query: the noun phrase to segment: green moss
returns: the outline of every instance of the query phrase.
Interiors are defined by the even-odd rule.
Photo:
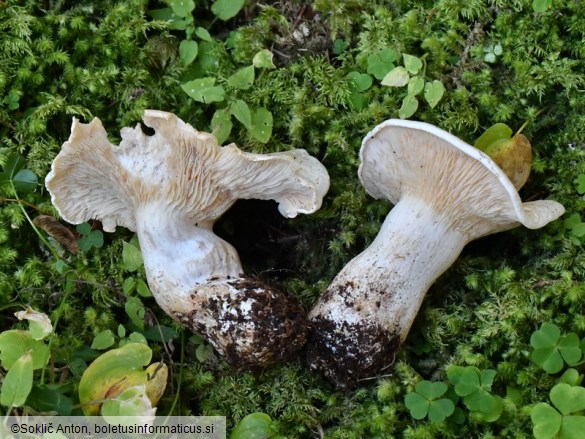
[[[230,99],[243,99],[251,108],[265,107],[273,114],[274,126],[269,143],[261,143],[236,121],[227,142],[234,141],[245,150],[263,152],[302,148],[321,159],[331,175],[331,189],[320,212],[280,224],[279,244],[263,259],[243,260],[248,269],[281,284],[310,307],[343,265],[372,241],[391,206],[366,196],[356,176],[361,139],[374,125],[397,115],[406,89],[383,87],[377,79],[363,93],[365,105],[358,109],[351,101],[352,87],[348,72],[367,73],[369,57],[386,47],[424,59],[424,79],[442,81],[447,91],[434,109],[422,102],[413,118],[436,124],[472,143],[484,129],[499,121],[516,129],[529,120],[525,133],[532,141],[535,158],[532,177],[521,193],[523,199],[555,198],[567,207],[567,217],[585,209],[576,181],[584,173],[585,105],[584,31],[585,11],[577,1],[555,1],[551,10],[534,14],[530,1],[362,1],[321,0],[316,2],[286,1],[265,7],[250,2],[246,10],[227,23],[211,20],[205,2],[196,2],[195,26],[206,26],[214,41],[199,41],[199,56],[192,66],[181,64],[177,47],[187,33],[150,18],[148,11],[166,6],[135,0],[112,2],[32,2],[9,0],[0,9],[0,166],[15,151],[26,157],[26,166],[42,179],[69,132],[72,115],[86,121],[97,115],[115,140],[121,127],[137,123],[145,107],[173,111],[198,129],[210,130],[213,113],[227,104],[200,104],[187,96],[179,85],[197,77],[210,76],[225,87],[229,75],[249,64],[260,49],[271,49],[277,69],[257,70],[254,85],[246,90],[230,90]],[[555,380],[530,361],[530,335],[546,320],[584,337],[585,262],[581,241],[561,219],[539,231],[519,229],[481,239],[467,247],[456,263],[432,288],[394,367],[346,393],[337,392],[299,364],[278,365],[257,376],[232,372],[216,357],[199,362],[194,346],[187,344],[182,375],[178,345],[157,345],[154,351],[171,353],[173,380],[159,409],[161,413],[175,406],[175,414],[223,414],[231,427],[250,412],[267,412],[290,438],[313,437],[321,431],[329,438],[398,437],[532,437],[528,406],[546,400]],[[70,362],[105,328],[116,332],[119,324],[136,330],[124,310],[124,282],[131,274],[123,270],[122,241],[132,238],[126,230],[107,236],[103,247],[73,256],[50,240],[70,270],[57,270],[55,258],[33,232],[9,186],[2,185],[0,197],[0,331],[13,327],[15,306],[30,305],[59,320],[52,348],[60,353],[56,367],[70,367],[73,372],[62,378],[74,387],[79,378]],[[450,364],[497,369],[493,392],[505,398],[503,415],[493,424],[468,419],[463,425],[412,420],[402,400],[419,379],[442,380]],[[27,214],[56,214],[41,184],[34,192],[22,196]],[[151,323],[174,326],[150,298],[142,298]],[[493,62],[485,62],[486,49],[499,43],[503,49]],[[348,46],[338,54],[332,51],[334,39],[343,39]],[[508,388],[518,389],[518,398],[507,398]],[[56,371],[46,376],[59,381]]]

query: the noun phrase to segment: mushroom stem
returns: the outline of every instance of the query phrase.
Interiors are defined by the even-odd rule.
[[[177,215],[176,210],[162,209],[158,206],[146,206],[137,214],[136,231],[139,239],[149,283],[153,289],[162,292],[156,299],[160,306],[167,312],[171,309],[181,312],[187,312],[177,308],[179,296],[185,300],[193,288],[212,279],[226,279],[240,277],[243,272],[237,252],[231,245],[213,233],[211,224],[195,224]]]
[[[430,286],[456,259],[467,242],[465,236],[452,227],[449,220],[436,212],[419,200],[405,197],[393,209],[384,222],[377,237],[368,248],[348,263],[337,276],[309,315],[315,329],[312,333],[308,356],[311,360],[311,367],[324,372],[327,377],[339,383],[349,382],[358,377],[373,375],[382,367],[393,362],[393,353],[406,337]]]

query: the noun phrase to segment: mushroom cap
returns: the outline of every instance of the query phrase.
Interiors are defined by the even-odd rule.
[[[54,204],[64,219],[75,224],[92,219],[101,219],[105,231],[114,231],[117,225],[136,231],[136,212],[145,204],[156,203],[161,208],[182,213],[189,221],[200,226],[209,226],[239,198],[273,199],[279,203],[279,210],[285,217],[294,217],[299,213],[311,213],[318,209],[329,186],[329,176],[322,164],[302,149],[263,155],[243,152],[233,144],[221,148],[212,134],[198,131],[171,113],[154,110],[146,110],[143,117],[144,124],[156,130],[153,136],[144,135],[139,123],[135,128],[122,128],[121,133],[122,141],[118,147],[110,143],[101,121],[95,117],[89,124],[82,124],[74,117],[70,137],[54,161],[45,182]]]
[[[423,201],[437,212],[437,218],[445,218],[469,240],[515,227],[520,223],[530,229],[540,228],[564,213],[564,208],[559,202],[544,200],[522,203],[515,187],[505,174],[489,156],[447,132],[427,123],[422,122],[390,119],[375,127],[363,140],[360,152],[361,163],[358,174],[368,194],[376,198],[385,198],[395,204],[402,198],[413,197]]]

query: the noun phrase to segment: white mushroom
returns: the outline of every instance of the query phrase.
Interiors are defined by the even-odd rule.
[[[213,135],[197,131],[171,113],[147,109],[143,118],[145,124],[156,131],[152,136],[145,135],[139,125],[121,130],[122,141],[119,146],[111,145],[99,118],[86,125],[73,119],[71,135],[54,161],[46,182],[53,203],[66,221],[76,224],[92,219],[100,220],[105,231],[113,232],[118,225],[136,232],[140,242],[149,285],[157,302],[166,313],[204,336],[232,364],[242,368],[262,366],[293,353],[303,345],[306,335],[306,324],[301,306],[295,301],[256,280],[244,277],[238,254],[232,246],[213,233],[213,223],[238,199],[271,199],[279,202],[279,210],[285,217],[294,217],[299,213],[311,213],[318,209],[329,186],[329,177],[324,167],[303,149],[264,155],[242,152],[233,144],[221,148]]]
[[[445,131],[425,123],[400,120],[388,120],[374,128],[364,139],[360,153],[361,162],[358,174],[367,192],[375,198],[384,198],[395,204],[372,244],[343,268],[309,314],[312,329],[307,352],[308,364],[341,386],[352,384],[362,378],[374,375],[393,362],[396,350],[406,337],[429,287],[455,260],[468,242],[483,236],[513,228],[521,224],[531,229],[540,228],[564,213],[564,206],[554,201],[536,201],[523,203],[513,185],[503,172],[488,156]]]

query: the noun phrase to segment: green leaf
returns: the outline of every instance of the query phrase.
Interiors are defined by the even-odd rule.
[[[76,230],[81,234],[85,236],[88,236],[91,232],[92,230],[90,225],[86,222],[76,226]]]
[[[437,399],[447,391],[448,387],[446,383],[440,382],[432,382],[424,380],[416,384],[415,391],[406,395],[405,400],[405,405],[409,410],[413,418],[419,420],[428,415],[430,422],[441,422],[453,413],[456,408],[452,400],[446,398]]]
[[[254,67],[255,66],[251,65],[240,69],[235,73],[228,78],[227,83],[229,87],[245,90],[249,89],[252,85],[255,77],[255,72]]]
[[[398,66],[393,69],[385,75],[385,76],[382,80],[381,84],[385,86],[396,87],[401,87],[407,85],[410,78],[408,71],[402,66]]]
[[[169,4],[172,10],[177,16],[181,17],[185,17],[191,13],[195,9],[195,5],[193,0],[169,0]]]
[[[423,65],[421,59],[415,56],[414,56],[407,54],[403,54],[404,66],[408,72],[414,75],[415,75],[419,72]]]
[[[125,309],[126,313],[130,318],[135,325],[141,330],[145,329],[144,328],[145,308],[141,301],[136,297],[129,297],[125,304]]]
[[[242,100],[236,100],[231,104],[230,109],[231,114],[245,126],[248,130],[252,130],[252,118],[250,110],[247,104]]]
[[[433,82],[427,82],[425,85],[424,95],[425,99],[429,104],[431,108],[435,107],[443,96],[445,91],[444,85],[438,80],[434,80]]]
[[[476,391],[480,388],[480,374],[477,368],[471,367],[465,367],[461,373],[456,383],[453,383],[455,391],[459,396],[466,396]]]
[[[543,13],[545,12],[552,7],[552,0],[533,0],[532,6],[535,13]]]
[[[418,108],[419,102],[414,96],[408,95],[403,99],[401,107],[398,113],[401,119],[405,119],[411,116],[415,113]]]
[[[582,352],[580,348],[580,341],[578,336],[574,333],[569,333],[561,339],[558,345],[559,352],[565,361],[569,366],[573,366],[577,365],[580,361],[582,356]]]
[[[531,409],[531,418],[534,425],[533,429],[533,433],[536,439],[551,439],[555,438],[560,430],[562,421],[562,416],[559,412],[549,405],[545,403],[538,403]]]
[[[122,347],[107,351],[92,362],[84,372],[79,383],[79,398],[85,415],[95,415],[99,410],[99,404],[87,404],[93,401],[101,401],[108,395],[117,390],[122,383],[132,382],[132,386],[147,378],[143,367],[148,365],[152,357],[152,351],[147,345],[140,343],[128,343]]]
[[[253,413],[244,417],[237,425],[232,432],[230,438],[233,439],[260,439],[271,438],[278,433],[275,429],[272,420],[269,415],[262,413]]]
[[[34,191],[37,186],[38,182],[38,178],[35,173],[27,169],[23,169],[16,174],[13,179],[13,183],[14,187],[18,193],[25,194]]]
[[[415,76],[409,79],[407,90],[408,95],[414,96],[420,93],[424,88],[425,83],[423,78],[422,78],[418,76]]]
[[[393,69],[396,66],[392,63],[398,59],[398,53],[392,49],[386,48],[380,51],[379,53],[370,55],[367,60],[367,73],[373,75],[376,79],[381,80],[387,75],[389,71]]]
[[[196,41],[182,40],[179,46],[179,57],[182,64],[186,66],[191,64],[196,58],[198,53],[198,45]]]
[[[573,227],[571,231],[571,235],[573,235],[577,237],[581,237],[585,235],[585,223],[579,223]]]
[[[131,295],[135,290],[137,282],[135,278],[133,277],[128,277],[124,280],[123,285],[123,293],[126,295]]]
[[[0,184],[11,182],[13,178],[24,165],[25,161],[23,157],[16,153],[12,153],[7,156],[6,161],[0,174]]]
[[[564,220],[563,225],[568,229],[572,229],[576,227],[577,225],[582,223],[581,217],[578,213],[574,213],[566,219]]]
[[[3,169],[0,173],[0,186],[6,184],[12,184],[17,192],[24,194],[31,192],[36,188],[38,181],[36,174],[29,170],[23,168],[25,162],[23,157],[16,153],[10,153],[7,158]]]
[[[97,248],[101,248],[104,243],[103,233],[99,230],[93,230],[90,234],[79,239],[78,246],[81,251],[88,251],[93,247]]]
[[[204,103],[219,102],[223,101],[225,98],[225,89],[221,86],[215,86],[215,78],[207,77],[193,80],[181,85],[181,88],[192,98],[196,101]]]
[[[368,98],[363,94],[356,90],[352,90],[349,97],[349,102],[352,107],[353,108],[357,110],[362,110],[367,107],[368,102]]]
[[[560,372],[564,366],[565,361],[570,365],[575,365],[580,361],[582,354],[580,347],[578,335],[571,333],[561,338],[559,328],[550,323],[544,323],[539,330],[533,332],[530,341],[531,346],[535,349],[531,355],[531,359],[548,373],[552,374]]]
[[[429,408],[428,415],[430,422],[441,422],[454,413],[455,407],[454,403],[448,399],[439,399],[441,400],[432,401]]]
[[[262,143],[267,143],[271,136],[272,132],[273,124],[273,120],[272,113],[265,108],[261,107],[256,110],[252,115],[252,128],[249,133],[255,138]]]
[[[559,383],[552,388],[550,392],[550,398],[555,407],[564,415],[568,415],[585,410],[585,388],[574,386],[564,383]]]
[[[342,53],[349,47],[349,43],[341,39],[336,39],[333,43],[332,50],[333,54],[338,55]]]
[[[584,375],[579,373],[579,371],[573,368],[568,368],[559,379],[559,383],[564,383],[568,384],[572,386],[577,386],[581,385],[582,381],[583,381]]]
[[[560,439],[583,439],[583,433],[585,430],[585,416],[564,416],[562,421],[560,430],[559,435]]]
[[[552,347],[550,348],[543,348],[534,350],[531,355],[531,359],[538,365],[543,368],[546,372],[550,374],[554,374],[560,372],[564,366],[564,362],[557,348]]]
[[[26,353],[30,353],[32,357],[32,361],[33,369],[41,369],[48,363],[50,352],[48,346],[40,340],[34,340],[30,332],[22,330],[9,330],[0,333],[0,359],[2,367],[6,370],[10,370],[15,362]]]
[[[25,353],[19,358],[14,363],[7,373],[3,380],[0,392],[0,403],[5,406],[10,407],[21,407],[25,402],[32,388],[33,380],[33,360],[30,353]]]
[[[491,391],[491,388],[495,377],[497,373],[497,371],[492,369],[486,369],[481,372],[480,380],[482,388],[488,391]]]
[[[31,406],[38,411],[48,412],[49,411],[54,411],[63,416],[68,416],[71,414],[73,407],[73,401],[60,390],[59,386],[51,385],[34,386],[28,397],[27,404]]]
[[[474,419],[475,420],[481,422],[494,422],[499,419],[503,411],[503,402],[502,398],[498,396],[494,396],[490,395],[493,399],[493,404],[490,403],[489,408],[483,406],[477,411],[472,411],[471,413]]]
[[[497,410],[497,402],[496,398],[484,389],[480,387],[464,397],[464,402],[468,409],[472,411],[478,411],[486,413],[491,413]]]
[[[274,69],[275,67],[273,60],[273,54],[270,50],[266,49],[262,49],[254,55],[253,60],[253,67],[259,68]]]
[[[415,387],[416,392],[421,395],[430,400],[434,400],[441,396],[447,391],[448,387],[446,383],[442,382],[432,382],[424,380],[417,383]]]
[[[408,393],[405,397],[405,404],[409,411],[411,415],[414,419],[419,420],[423,419],[427,416],[429,409],[430,405],[430,401],[428,399],[417,393]]]
[[[102,331],[95,336],[92,343],[91,348],[98,350],[102,350],[106,349],[110,347],[114,344],[114,335],[111,330],[107,329]]]
[[[204,41],[210,42],[214,41],[210,34],[205,28],[201,27],[197,27],[195,30],[195,35],[199,38]]]
[[[160,342],[166,342],[170,340],[177,339],[179,335],[173,328],[166,326],[159,325],[152,327],[150,327],[143,331],[143,335],[149,340]]]
[[[199,362],[205,362],[209,356],[213,349],[210,345],[200,344],[197,348],[195,353],[196,357]]]
[[[137,293],[142,297],[152,297],[152,293],[149,288],[147,284],[142,279],[138,279],[137,281],[136,288]]]
[[[577,186],[576,188],[578,193],[581,194],[585,194],[585,174],[580,174],[577,178],[576,180]]]
[[[356,71],[351,71],[346,76],[351,82],[354,88],[358,91],[364,91],[368,89],[372,86],[373,81],[371,75],[361,73]]]
[[[217,0],[212,4],[211,9],[212,13],[220,19],[224,21],[228,20],[234,17],[242,8],[246,0]]]
[[[485,131],[475,142],[474,146],[489,155],[489,151],[497,144],[503,141],[507,141],[511,140],[513,133],[512,129],[503,123],[496,123]]]
[[[143,258],[140,249],[129,243],[123,241],[122,243],[123,247],[122,252],[122,268],[126,271],[133,272],[138,271],[143,264]]]
[[[231,121],[231,113],[224,109],[216,111],[213,116],[211,121],[212,133],[216,136],[217,140],[220,145],[227,139],[232,129],[233,125]]]

